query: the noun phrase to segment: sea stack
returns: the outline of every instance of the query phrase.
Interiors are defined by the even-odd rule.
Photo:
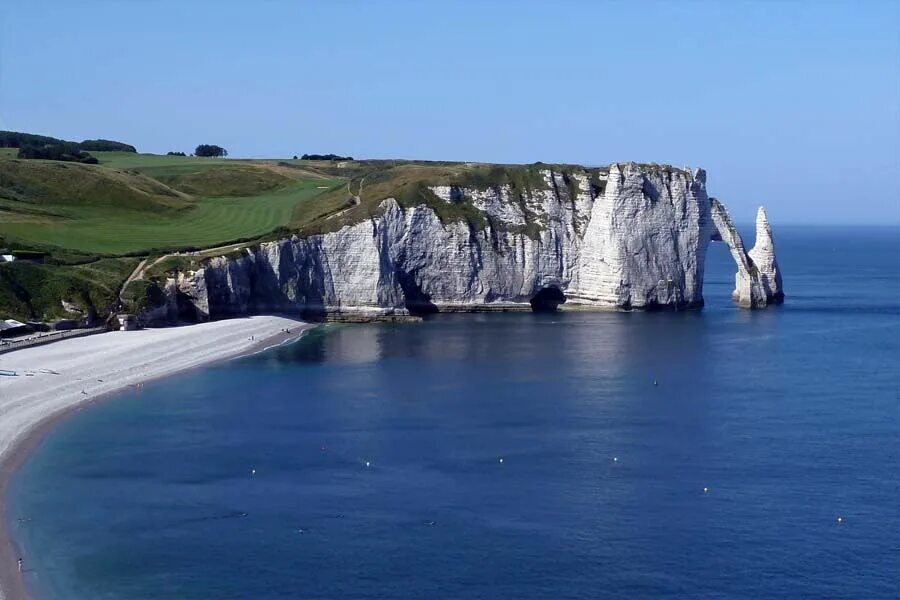
[[[749,252],[749,256],[759,273],[758,278],[767,299],[767,304],[781,304],[784,300],[781,275],[776,258],[774,244],[771,230],[764,207],[759,207],[756,222],[756,241],[753,249]]]

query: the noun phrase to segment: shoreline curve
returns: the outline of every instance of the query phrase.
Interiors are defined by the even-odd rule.
[[[15,377],[0,377],[0,600],[34,600],[16,563],[20,553],[12,537],[6,496],[11,478],[58,423],[74,413],[130,387],[192,369],[260,352],[296,339],[316,325],[285,316],[253,316],[184,326],[126,332],[114,332],[59,341],[52,344],[22,349],[0,356],[0,367],[18,372]]]

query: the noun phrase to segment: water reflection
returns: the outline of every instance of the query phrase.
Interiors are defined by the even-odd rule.
[[[706,310],[693,313],[647,313],[440,315],[419,325],[328,326],[311,332],[296,345],[148,384],[143,392],[98,405],[61,423],[25,467],[19,506],[28,506],[28,545],[36,572],[59,583],[65,598],[384,598],[591,598],[601,589],[627,598],[896,597],[896,547],[898,478],[897,360],[900,320],[871,308],[896,304],[896,285],[878,298],[858,297],[858,311],[822,312],[850,302],[834,281],[854,282],[860,270],[891,273],[897,251],[842,256],[838,275],[819,252],[831,238],[800,247],[776,238],[788,282],[788,305],[760,312],[739,311],[729,301],[734,266],[727,254],[710,256]]]

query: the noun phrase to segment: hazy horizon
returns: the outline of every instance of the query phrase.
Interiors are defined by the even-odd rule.
[[[83,2],[76,5],[15,1],[0,5],[0,129],[39,133],[67,139],[106,138],[132,143],[141,152],[191,151],[199,143],[222,144],[234,158],[261,158],[332,152],[356,157],[487,162],[603,164],[633,160],[706,168],[710,193],[726,203],[737,222],[752,222],[757,205],[765,205],[773,224],[900,224],[900,4],[889,2],[814,4],[734,3],[644,4],[563,2],[549,11],[542,2],[430,4],[392,2],[307,4],[272,1],[249,6],[234,2],[195,2],[187,6],[168,0],[150,3]]]

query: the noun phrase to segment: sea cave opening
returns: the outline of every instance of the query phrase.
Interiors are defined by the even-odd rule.
[[[437,313],[438,309],[432,302],[430,296],[424,292],[418,283],[414,274],[406,272],[398,272],[397,277],[405,298],[405,307],[412,315],[423,315]]]
[[[559,305],[566,302],[566,296],[557,286],[548,286],[541,289],[536,295],[531,298],[530,302],[533,312],[556,312]]]

